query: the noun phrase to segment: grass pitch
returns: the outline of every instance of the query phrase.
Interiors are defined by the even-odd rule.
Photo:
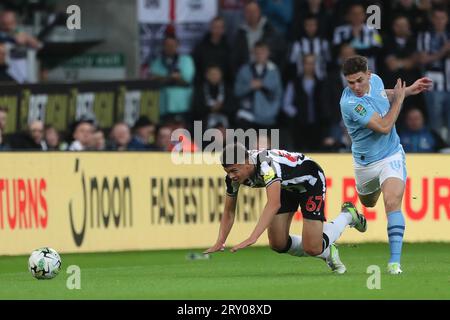
[[[63,268],[58,276],[51,280],[35,280],[27,270],[28,256],[0,257],[0,299],[156,299],[160,300],[219,299],[267,299],[271,300],[286,299],[302,300],[311,299],[450,299],[450,243],[404,243],[402,266],[404,273],[399,276],[390,276],[385,272],[389,250],[388,244],[339,245],[341,259],[347,266],[347,275],[333,275],[324,262],[316,258],[299,258],[272,252],[268,247],[251,247],[233,254],[228,251],[215,254],[208,260],[186,260],[187,253],[198,250],[176,250],[116,253],[62,254]],[[81,270],[81,290],[69,290],[66,285],[69,275],[66,271],[69,265],[78,265]],[[369,265],[379,265],[381,272],[381,288],[369,290],[366,285],[371,274],[366,273]]]

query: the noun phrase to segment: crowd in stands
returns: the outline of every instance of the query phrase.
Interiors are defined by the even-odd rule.
[[[168,32],[164,42],[163,51],[157,59],[150,62],[150,77],[169,85],[164,89],[161,104],[162,120],[180,116],[188,123],[198,120],[203,121],[205,129],[219,127],[230,128],[281,129],[280,145],[285,148],[309,152],[350,151],[351,142],[342,123],[339,104],[342,91],[347,84],[339,68],[345,59],[358,53],[368,58],[370,70],[383,78],[386,88],[393,88],[398,78],[402,78],[409,85],[424,75],[433,80],[434,86],[430,92],[406,99],[396,127],[405,143],[407,151],[420,152],[436,152],[446,148],[450,141],[450,31],[448,17],[448,1],[416,1],[412,0],[382,1],[261,0],[257,1],[221,1],[228,10],[211,21],[209,30],[189,55],[178,53],[176,35]],[[374,4],[378,5],[382,13],[379,28],[368,24],[366,8]],[[422,118],[421,124],[411,127],[410,114]]]
[[[9,141],[0,140],[2,149],[71,150],[101,150],[170,151],[178,143],[171,140],[171,133],[178,128],[192,129],[193,121],[202,121],[204,129],[280,129],[281,138],[280,147],[303,152],[348,152],[352,144],[342,123],[339,104],[341,93],[346,84],[340,68],[345,59],[358,53],[368,58],[371,71],[381,76],[386,88],[393,88],[398,77],[410,85],[423,75],[433,79],[434,86],[431,91],[405,100],[396,128],[407,152],[438,152],[447,148],[450,143],[450,30],[448,0],[342,1],[338,0],[221,0],[219,16],[211,21],[209,29],[190,54],[181,54],[178,48],[179,42],[173,28],[168,28],[160,55],[150,62],[148,78],[163,84],[160,94],[160,122],[155,124],[145,117],[140,118],[131,129],[126,123],[117,123],[107,131],[97,128],[93,120],[81,120],[75,123],[67,139],[63,139],[55,129],[38,122],[30,123],[28,132]],[[366,8],[374,4],[378,5],[382,12],[380,29],[368,24]],[[203,147],[187,141],[182,150],[199,150]],[[0,108],[0,131],[4,112]],[[2,60],[0,43],[0,66]]]

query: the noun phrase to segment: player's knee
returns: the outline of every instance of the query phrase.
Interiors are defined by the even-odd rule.
[[[370,208],[375,207],[376,203],[376,201],[374,200],[362,200],[361,203],[366,207]]]
[[[385,207],[387,212],[397,210],[401,207],[402,203],[402,198],[401,194],[391,194],[384,197],[384,207]]]
[[[289,249],[286,244],[287,243],[281,244],[283,243],[270,243],[270,248],[274,251],[281,254],[284,253],[286,253]]]
[[[269,245],[272,250],[279,253],[284,253],[288,252],[291,247],[292,241],[291,243],[290,239],[285,240],[283,239],[278,239],[276,240],[269,238]]]
[[[369,196],[361,196],[360,194],[359,198],[362,204],[366,207],[370,207],[370,208],[375,206],[377,202],[378,198],[379,197]]]
[[[321,245],[319,246],[305,245],[304,248],[305,253],[309,255],[310,256],[316,256],[321,254],[323,249]]]
[[[389,212],[397,210],[399,210],[400,207],[401,209],[401,198],[394,197],[390,197],[386,199],[385,200],[384,202],[386,211]]]

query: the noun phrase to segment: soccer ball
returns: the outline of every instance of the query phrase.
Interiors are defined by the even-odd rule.
[[[28,264],[28,268],[34,278],[38,279],[51,279],[57,276],[61,269],[61,259],[58,253],[54,249],[45,247],[34,250],[30,255]]]

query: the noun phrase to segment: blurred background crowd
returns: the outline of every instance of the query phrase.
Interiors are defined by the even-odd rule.
[[[135,73],[125,75],[127,79],[137,78],[155,81],[162,86],[160,90],[159,121],[152,121],[143,115],[131,126],[124,122],[118,122],[111,128],[100,128],[94,119],[80,119],[64,132],[57,131],[51,124],[37,120],[29,122],[27,131],[3,135],[8,109],[0,105],[0,150],[98,150],[171,151],[177,143],[171,140],[171,133],[180,127],[193,131],[194,121],[202,121],[203,130],[214,128],[223,132],[227,129],[280,129],[280,147],[303,152],[350,152],[351,143],[341,120],[339,102],[342,91],[347,85],[339,67],[345,59],[358,53],[368,58],[371,71],[381,76],[386,88],[393,88],[397,78],[401,78],[409,85],[422,76],[430,77],[435,84],[432,91],[406,99],[396,127],[406,152],[441,152],[447,150],[450,142],[450,42],[449,0],[344,1],[340,0],[217,0],[218,12],[190,48],[180,48],[183,38],[171,24],[162,25],[160,43],[152,49]],[[32,9],[26,10],[15,1],[2,1],[3,8],[0,13],[0,80],[3,86],[26,83],[31,60],[39,62],[34,83],[48,83],[51,63],[46,60],[46,34],[49,28],[61,22],[60,15],[53,11],[57,6],[56,1],[46,2],[45,27],[37,35],[21,27],[31,23]],[[184,139],[183,150],[197,151],[205,147]],[[376,17],[376,10],[367,12],[369,5],[377,5],[382,16]],[[368,25],[368,17],[373,23],[379,21],[379,28]],[[157,5],[161,1],[149,0],[147,5]],[[266,140],[260,147],[271,142]]]

